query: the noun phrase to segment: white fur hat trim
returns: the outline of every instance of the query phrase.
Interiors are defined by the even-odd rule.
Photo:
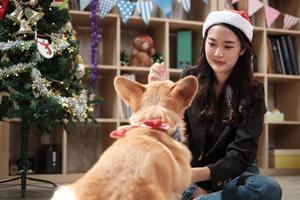
[[[205,21],[203,26],[202,33],[203,37],[204,37],[207,30],[209,28],[213,25],[223,23],[231,25],[239,29],[246,35],[250,42],[252,40],[253,34],[253,27],[250,22],[250,21],[236,11],[237,12],[226,10],[222,10],[224,11],[214,11],[210,12]]]

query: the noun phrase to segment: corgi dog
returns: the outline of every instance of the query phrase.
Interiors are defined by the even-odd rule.
[[[184,139],[185,131],[183,118],[185,109],[189,107],[197,92],[198,86],[198,80],[193,76],[188,76],[176,82],[168,81],[155,81],[149,84],[144,85],[134,81],[118,76],[114,81],[115,88],[118,94],[125,103],[132,108],[133,113],[129,120],[130,126],[122,126],[117,130],[111,133],[111,136],[118,139],[102,154],[96,164],[82,177],[72,184],[60,187],[53,195],[52,200],[180,200],[183,192],[191,183],[191,168],[190,166],[191,154],[187,147],[182,143]]]

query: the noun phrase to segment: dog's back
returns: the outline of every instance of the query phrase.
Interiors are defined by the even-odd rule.
[[[118,200],[122,199],[129,200],[139,200],[143,199],[156,200],[171,200],[180,199],[182,193],[186,187],[190,184],[191,178],[191,170],[189,164],[191,157],[190,153],[185,146],[171,137],[172,132],[179,128],[174,126],[183,126],[182,118],[184,110],[189,104],[194,95],[195,91],[185,97],[185,92],[179,91],[173,91],[174,83],[167,82],[161,83],[158,82],[149,86],[144,86],[128,80],[121,79],[121,81],[115,83],[116,88],[122,99],[126,102],[133,108],[134,114],[129,121],[137,127],[131,129],[127,132],[125,137],[119,139],[103,153],[101,157],[95,165],[80,179],[72,185],[65,186],[58,190],[52,200],[71,199],[70,196],[77,200]],[[172,131],[143,127],[138,124],[147,118],[154,118],[160,117],[167,121]],[[180,100],[182,98],[189,98],[189,100],[185,103]],[[61,195],[70,195],[68,198],[61,198]],[[176,96],[176,102],[172,94],[172,90]],[[191,79],[193,84],[196,80]]]

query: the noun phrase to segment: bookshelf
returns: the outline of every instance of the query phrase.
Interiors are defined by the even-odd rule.
[[[62,158],[62,164],[61,173],[55,174],[32,174],[33,177],[47,179],[59,183],[73,181],[78,178],[94,164],[103,151],[115,141],[109,138],[110,131],[115,130],[118,126],[128,123],[128,119],[121,119],[119,99],[113,87],[113,80],[115,76],[127,73],[135,74],[136,80],[142,83],[147,83],[148,67],[130,66],[121,66],[120,53],[123,49],[130,51],[133,38],[138,35],[147,33],[154,38],[154,49],[164,57],[170,79],[174,81],[178,80],[181,69],[176,68],[176,34],[179,30],[188,29],[192,31],[192,65],[196,64],[199,57],[201,45],[203,41],[201,31],[205,17],[211,10],[221,10],[225,8],[228,1],[222,0],[211,0],[208,6],[201,1],[192,0],[191,11],[187,16],[187,20],[170,19],[163,17],[161,13],[151,18],[150,22],[147,27],[139,16],[132,16],[127,25],[123,24],[118,14],[113,12],[98,20],[99,24],[99,31],[102,36],[98,50],[98,66],[100,70],[96,86],[95,94],[104,98],[103,103],[95,109],[94,116],[97,122],[93,124],[79,123],[69,128],[70,133],[59,127],[53,135],[53,142],[59,146]],[[278,18],[271,28],[266,28],[264,10],[260,9],[253,18],[255,22],[253,43],[257,61],[257,68],[254,76],[265,85],[265,98],[268,109],[279,108],[285,115],[285,121],[277,122],[265,122],[263,133],[260,139],[258,155],[259,165],[263,174],[271,175],[300,174],[300,169],[278,169],[270,167],[269,158],[269,147],[284,149],[300,149],[300,75],[271,74],[267,73],[267,36],[272,35],[288,35],[294,38],[298,61],[300,64],[300,25],[295,26],[292,30],[281,30],[283,18]],[[17,131],[18,121],[0,123],[0,178],[11,178],[10,169],[18,157],[18,135]],[[88,70],[91,70],[90,57],[91,33],[90,12],[71,10],[72,23],[80,39],[80,52]],[[300,17],[300,1],[288,0],[284,1],[276,0],[262,0],[263,3],[270,5],[279,10]],[[33,157],[39,147],[40,137],[33,129],[30,135],[30,157]],[[247,5],[247,0],[240,0],[238,7],[243,8]]]

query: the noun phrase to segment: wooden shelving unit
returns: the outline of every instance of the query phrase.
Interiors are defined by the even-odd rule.
[[[205,5],[202,1],[192,0],[191,12],[187,16],[189,20],[179,20],[164,18],[152,17],[147,27],[139,16],[130,17],[128,24],[123,24],[118,14],[112,13],[103,18],[99,19],[99,31],[102,37],[100,43],[98,53],[99,74],[95,91],[97,95],[103,97],[104,101],[94,112],[97,123],[93,124],[80,123],[70,129],[70,134],[62,129],[54,133],[55,141],[60,147],[62,155],[62,171],[58,174],[50,174],[32,175],[36,177],[51,180],[59,183],[73,181],[79,177],[93,165],[104,150],[112,144],[113,140],[109,138],[109,133],[121,125],[129,122],[120,118],[120,109],[119,100],[113,86],[114,77],[126,73],[135,73],[137,82],[146,83],[149,68],[134,66],[121,66],[120,57],[121,50],[130,48],[133,38],[138,35],[147,33],[154,38],[154,49],[164,56],[170,80],[178,80],[181,69],[176,69],[176,50],[175,37],[177,30],[188,29],[192,31],[193,42],[192,51],[192,65],[196,64],[199,58],[201,45],[203,41],[201,33],[204,19],[211,10],[222,10],[225,6],[225,0],[211,0],[209,5]],[[266,104],[270,110],[275,106],[285,114],[285,122],[265,122],[263,134],[260,139],[258,155],[259,165],[263,174],[271,175],[288,174],[300,174],[300,169],[274,169],[269,166],[269,147],[292,149],[300,149],[300,76],[292,75],[268,74],[266,56],[268,35],[291,35],[295,40],[298,60],[300,63],[300,24],[290,30],[282,30],[282,19],[278,19],[270,29],[266,27],[264,12],[262,8],[255,16],[256,25],[254,31],[253,45],[257,59],[257,69],[254,76],[264,84]],[[9,171],[11,163],[17,160],[18,142],[12,139],[18,139],[15,127],[18,122],[0,122],[0,178],[10,178]],[[71,11],[72,23],[78,34],[80,42],[80,52],[88,69],[91,69],[90,58],[91,33],[90,12]],[[263,3],[271,5],[279,10],[300,17],[300,1],[288,0],[284,1],[276,0],[262,0]],[[35,142],[30,147],[30,156],[34,156],[34,151],[38,149],[39,134],[30,134],[30,140]],[[241,6],[245,5],[246,0],[240,0]]]

